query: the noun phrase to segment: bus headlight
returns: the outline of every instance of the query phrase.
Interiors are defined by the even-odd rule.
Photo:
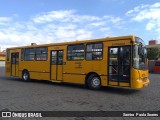
[[[139,82],[143,82],[143,80],[138,78],[137,81]]]

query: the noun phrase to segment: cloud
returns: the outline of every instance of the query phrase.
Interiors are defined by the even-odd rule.
[[[4,18],[0,17],[0,22],[3,23],[8,23],[9,25],[1,27],[0,28],[0,44],[2,47],[9,46],[15,46],[30,45],[30,43],[44,44],[49,43],[64,42],[69,41],[80,40],[98,38],[103,36],[104,37],[108,36],[108,35],[113,27],[121,26],[123,19],[119,17],[109,16],[103,15],[105,16],[101,16],[83,15],[85,14],[79,15],[76,10],[56,10],[58,11],[43,12],[29,18],[28,21],[17,21],[17,20],[20,16],[16,14],[16,16],[12,15],[14,16],[10,18]]]
[[[32,18],[32,20],[36,23],[44,23],[56,21],[62,22],[66,22],[70,21],[75,22],[90,21],[100,20],[100,18],[96,16],[82,15],[80,15],[76,14],[76,10],[61,10],[57,11],[53,11],[41,13]]]
[[[39,14],[32,18],[32,20],[36,23],[42,23],[51,22],[57,20],[68,21],[69,20],[68,17],[69,16],[70,18],[75,11],[73,10],[68,10],[64,11],[60,10],[58,11],[44,12]]]
[[[0,25],[7,25],[8,23],[9,22],[13,19],[9,17],[0,17]]]
[[[160,26],[160,2],[156,2],[158,3],[155,3],[151,5],[141,5],[136,7],[132,10],[130,10],[127,12],[126,13],[127,16],[130,16],[132,21],[142,22],[147,21],[146,28],[146,30],[156,32],[156,34],[158,37],[159,39],[160,37],[159,33],[160,31],[159,32]]]
[[[107,24],[106,23],[106,22],[102,21],[103,22],[94,22],[89,25],[96,27],[102,26]]]
[[[133,20],[136,21],[141,21],[146,19],[151,20],[159,20],[160,18],[160,3],[156,3],[152,5],[141,5],[136,7],[132,10],[129,10],[126,14],[126,15],[131,16],[132,16]]]
[[[102,23],[102,22],[104,23],[103,19],[104,20],[108,20],[109,22],[116,23],[120,22],[122,19],[118,17],[108,16],[102,16],[102,17],[87,15],[81,15],[77,14],[77,11],[75,10],[61,10],[57,11],[53,11],[47,12],[43,13],[45,12],[39,14],[34,17],[32,17],[32,21],[35,23],[42,24],[42,23],[55,22],[55,21],[62,22],[69,22],[78,23],[82,22],[85,23],[90,22],[94,22],[93,25],[95,22],[103,24]]]
[[[143,9],[149,7],[149,5],[145,5],[141,4],[143,5],[137,6],[132,10],[127,11],[126,14],[126,15],[130,15],[135,13],[136,12],[140,12],[142,8]]]

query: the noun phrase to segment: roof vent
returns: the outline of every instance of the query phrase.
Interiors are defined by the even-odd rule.
[[[36,46],[38,44],[35,43],[31,43],[31,46]]]

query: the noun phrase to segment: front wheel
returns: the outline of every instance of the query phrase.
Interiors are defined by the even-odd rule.
[[[22,76],[22,80],[26,82],[30,81],[30,76],[28,71],[26,69],[24,72],[23,70]]]
[[[101,85],[101,81],[99,76],[95,74],[91,74],[88,78],[87,83],[88,83],[88,87],[91,89],[95,90],[100,89]]]

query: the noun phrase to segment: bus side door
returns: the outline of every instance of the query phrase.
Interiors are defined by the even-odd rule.
[[[129,87],[130,85],[130,73],[131,57],[131,47],[129,46],[119,46],[117,47],[109,47],[108,51],[109,55],[107,56],[109,56],[108,63],[108,85],[115,86]]]
[[[63,50],[55,50],[51,51],[51,80],[62,81],[63,79]]]
[[[11,53],[11,76],[18,76],[19,64],[19,53],[17,52],[13,53]]]

